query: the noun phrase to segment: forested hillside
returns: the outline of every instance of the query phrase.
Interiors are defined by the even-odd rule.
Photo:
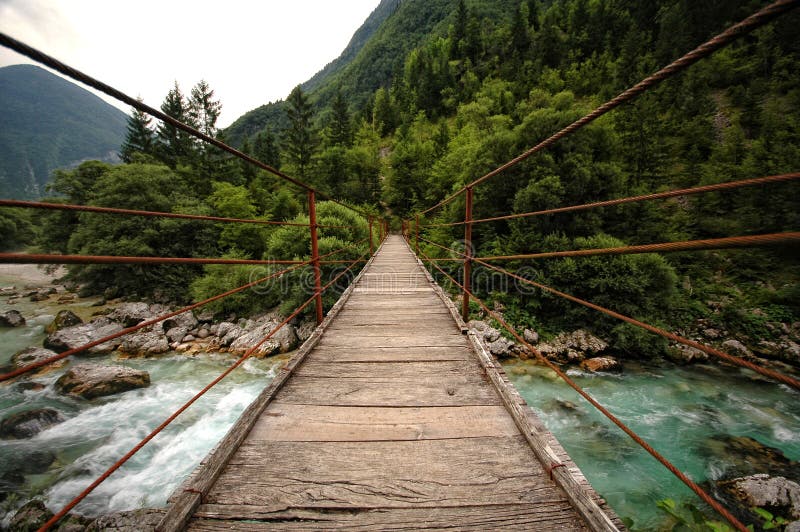
[[[0,69],[0,107],[3,111],[3,122],[0,128],[0,196],[8,198],[38,198],[43,195],[53,169],[76,164],[84,160],[99,159],[115,160],[117,151],[124,136],[126,118],[125,114],[86,90],[37,66],[29,65],[14,65]]]
[[[401,217],[411,216],[527,149],[621,91],[762,6],[766,1],[663,1],[559,0],[553,1],[409,0],[381,3],[383,22],[346,51],[346,59],[304,88],[298,86],[280,106],[266,106],[240,120],[222,136],[261,160],[309,182],[335,197]],[[753,33],[567,139],[476,188],[474,217],[480,218],[794,171],[800,161],[798,107],[799,14],[793,13]],[[674,330],[703,325],[739,331],[747,339],[779,337],[774,324],[797,321],[800,315],[796,248],[572,259],[512,264],[545,283]],[[93,163],[58,175],[55,190],[75,202],[276,220],[303,219],[303,195],[268,176],[194,143],[161,124],[156,134],[143,117],[134,116],[124,152],[130,164],[114,169]],[[479,256],[661,242],[796,230],[800,224],[800,195],[794,183],[754,189],[477,225],[473,234]],[[295,235],[269,229],[186,227],[163,221],[129,239],[112,224],[53,214],[41,244],[45,249],[74,252],[279,258],[304,252],[290,244]],[[666,346],[630,327],[599,319],[585,310],[538,293],[522,296],[502,286],[478,286],[513,321],[548,334],[586,326],[632,356],[661,354]],[[75,270],[96,289],[177,298],[191,285],[197,298],[225,278],[219,270],[146,270],[153,279],[123,284],[105,268],[94,267]],[[216,135],[208,86],[185,98],[175,86],[161,108],[170,115],[196,123]],[[461,226],[428,229],[423,236],[447,246],[464,237]],[[463,199],[435,212],[426,223],[459,221],[463,215]],[[275,301],[239,301],[248,312]],[[439,249],[424,245],[426,254],[442,255]],[[87,238],[98,231],[108,238]]]

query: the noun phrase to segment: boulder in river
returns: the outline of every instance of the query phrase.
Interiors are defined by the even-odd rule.
[[[593,372],[617,372],[622,371],[622,364],[615,358],[608,356],[604,356],[600,357],[595,357],[587,359],[581,362],[580,366],[584,369]]]
[[[0,437],[6,439],[24,439],[32,437],[42,431],[54,425],[64,421],[65,418],[56,410],[48,408],[43,408],[19,412],[4,419],[0,423]]]
[[[32,500],[21,507],[14,515],[9,524],[9,530],[29,531],[33,531],[37,530],[49,520],[54,515],[51,511],[47,509],[43,502],[39,500]]]
[[[0,327],[19,327],[25,325],[26,321],[19,311],[13,310],[9,310],[0,314]]]
[[[74,367],[58,379],[55,384],[56,389],[60,394],[77,396],[88,399],[115,394],[134,389],[150,386],[150,377],[148,372],[137,370],[123,366],[85,365],[79,365]]]
[[[55,333],[56,331],[73,326],[82,324],[84,321],[70,310],[60,310],[57,314],[52,322],[45,328],[45,332],[49,334]]]
[[[578,363],[582,361],[586,358],[595,356],[604,351],[609,346],[606,342],[583,329],[579,329],[570,333],[562,333],[549,342],[540,344],[537,349],[548,358],[555,360],[561,363]]]
[[[48,349],[37,347],[29,347],[18,352],[12,356],[11,364],[14,369],[18,369],[47,359],[57,355],[57,353]],[[52,369],[62,367],[69,362],[63,359],[46,366],[44,369]]]
[[[49,335],[44,342],[45,347],[60,353],[86,344],[116,333],[122,330],[122,326],[118,323],[113,322],[104,316],[87,323],[65,328]],[[112,352],[122,342],[119,338],[88,349],[88,354],[98,355]]]
[[[128,511],[124,511],[105,515],[99,517],[86,527],[86,532],[138,532],[144,530],[154,530],[164,516],[165,510],[161,509],[144,508]]]
[[[119,347],[119,351],[136,356],[150,356],[167,352],[170,348],[167,338],[163,333],[146,329],[125,336]]]

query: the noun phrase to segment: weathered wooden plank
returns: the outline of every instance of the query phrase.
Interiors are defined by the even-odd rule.
[[[331,362],[313,361],[298,368],[294,373],[299,376],[337,379],[360,378],[377,378],[381,379],[402,378],[451,377],[476,376],[482,378],[483,370],[472,361],[436,361],[414,362],[384,362],[378,366],[370,362]]]
[[[349,336],[338,335],[330,337],[324,337],[320,345],[323,347],[334,347],[361,348],[366,349],[382,347],[401,347],[405,348],[428,347],[463,347],[467,345],[466,340],[463,335],[457,334],[425,337],[396,337],[392,336],[380,337],[359,336],[358,334],[348,335]]]
[[[455,346],[448,347],[416,347],[412,349],[404,347],[394,348],[381,347],[366,349],[358,349],[343,347],[320,347],[316,348],[310,358],[316,362],[416,362],[441,361],[474,361],[474,356],[468,348]]]
[[[245,531],[285,530],[292,531],[338,530],[369,531],[407,531],[416,530],[436,531],[455,530],[483,532],[490,530],[525,531],[537,530],[558,531],[579,531],[586,530],[563,505],[556,505],[546,508],[537,508],[527,504],[506,504],[499,505],[468,507],[444,507],[409,509],[371,509],[367,511],[294,509],[270,514],[264,517],[253,517],[251,521],[230,520],[213,505],[202,505],[197,516],[204,516],[191,521],[188,530],[199,532],[212,532],[235,529]]]
[[[206,496],[204,503],[220,505],[246,505],[259,512],[283,511],[292,508],[414,508],[436,506],[472,506],[523,502],[536,505],[558,504],[567,500],[543,473],[522,437],[518,434],[510,437],[470,439],[374,442],[367,446],[359,442],[275,442],[249,441],[240,448],[215,486]]]
[[[402,407],[502,405],[502,402],[494,390],[482,376],[466,377],[422,377],[382,378],[378,377],[338,379],[296,376],[285,385],[276,403],[338,406],[385,406]]]
[[[503,414],[505,408],[496,406],[471,406],[455,407],[407,408],[315,406],[279,404],[272,403],[252,428],[248,441],[313,441],[389,441],[435,439],[468,438],[491,436],[506,436],[518,434],[518,430],[509,416]]]

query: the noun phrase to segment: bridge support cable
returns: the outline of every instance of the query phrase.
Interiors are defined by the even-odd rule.
[[[695,187],[628,197],[544,210],[472,220],[472,224],[509,220],[530,217],[556,214],[603,207],[615,206],[630,203],[694,195],[703,193],[732,190],[744,187],[759,186],[770,184],[791,182],[800,179],[800,172],[749,179],[739,180]],[[457,222],[424,224],[423,227],[444,227],[464,225],[466,221]]]
[[[23,264],[146,264],[159,265],[182,264],[207,265],[211,264],[222,265],[285,265],[306,264],[307,261],[295,260],[274,260],[270,259],[264,260],[238,259],[212,258],[149,257],[119,256],[70,255],[46,254],[0,253],[0,263]],[[347,263],[351,261],[319,261],[320,264],[329,263]]]
[[[680,72],[719,49],[799,6],[800,0],[779,0],[770,4],[697,47],[658,71],[647,77],[576,121],[570,124],[516,157],[463,187],[433,206],[420,213],[426,214],[448,203],[466,191],[466,187],[474,187],[516,165],[561,139],[575,132],[603,115],[625,103],[631,101],[649,89]]]
[[[688,477],[618,418],[598,402],[574,381],[562,370],[531,345],[510,325],[501,316],[491,309],[480,299],[472,293],[468,293],[470,297],[486,312],[545,365],[554,372],[572,388],[623,431],[678,478],[734,527],[741,532],[747,532],[747,528],[725,508]],[[432,266],[442,274],[455,286],[466,293],[468,292],[465,287],[435,263],[431,262]],[[430,262],[430,258],[423,253],[420,257]]]
[[[0,374],[0,383],[53,363],[73,355],[103,344],[107,342],[156,324],[189,311],[199,308],[205,305],[256,286],[270,280],[281,276],[292,271],[311,264],[311,259],[295,265],[241,286],[199,302],[130,327],[78,347],[63,352],[59,354],[4,374]],[[352,244],[321,256],[326,258],[341,252],[356,244]],[[358,262],[362,262],[359,258]]]
[[[123,465],[135,454],[202,396],[236,369],[243,363],[262,345],[299,314],[325,291],[332,286],[342,277],[346,274],[368,254],[364,253],[348,267],[319,289],[293,312],[256,344],[249,349],[233,364],[185,403],[116,462],[69,503],[65,506],[40,528],[38,532],[44,532],[48,530],[59,521],[98,486]]]
[[[665,338],[699,350],[710,355],[720,358],[730,363],[753,371],[794,388],[800,390],[800,381],[792,377],[761,366],[744,359],[683,337],[590,302],[576,297],[543,284],[520,276],[510,271],[488,263],[487,259],[475,258],[475,262],[487,268],[508,276],[518,281],[535,287],[557,296],[582,305],[656,334]],[[442,246],[431,241],[422,239],[437,247],[465,257],[465,254],[456,250]],[[436,260],[426,256],[426,260],[435,265]]]
[[[775,233],[685,241],[623,246],[608,248],[598,248],[578,250],[571,250],[526,254],[504,255],[480,257],[473,257],[472,260],[490,261],[521,260],[531,260],[549,258],[580,257],[606,255],[619,255],[653,253],[679,252],[703,250],[720,249],[787,244],[794,245],[800,244],[800,232]],[[422,237],[419,239],[446,251],[453,252],[453,250]],[[437,259],[433,261],[451,259]]]

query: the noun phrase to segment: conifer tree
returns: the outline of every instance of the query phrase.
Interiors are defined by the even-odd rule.
[[[173,168],[180,163],[185,163],[193,157],[193,142],[189,134],[168,123],[161,123],[157,129],[157,137],[159,142],[158,154],[162,161]],[[189,112],[189,106],[176,81],[173,88],[169,91],[161,107],[162,112],[171,117],[190,126],[195,125]]]
[[[134,153],[140,153],[149,155],[153,155],[154,143],[154,132],[151,127],[151,117],[135,108],[132,108],[131,116],[128,118],[126,138],[120,149],[120,156],[124,162],[128,163],[132,162]],[[137,99],[141,102],[141,98]]]
[[[308,98],[299,85],[292,90],[287,100],[288,105],[287,114],[290,122],[290,126],[286,133],[285,140],[285,150],[290,159],[297,167],[299,173],[302,177],[311,162],[316,145],[315,133],[312,126],[313,108]]]
[[[351,119],[347,103],[344,98],[341,92],[337,91],[332,103],[332,115],[329,132],[329,138],[331,145],[337,146],[348,147],[352,146],[352,132]]]
[[[192,88],[189,103],[189,113],[193,121],[201,132],[211,137],[215,137],[217,132],[216,123],[221,111],[222,106],[219,100],[214,100],[214,92],[205,80],[201,80]]]
[[[264,129],[256,135],[253,144],[253,156],[258,160],[274,168],[279,168],[281,164],[280,151],[277,145],[275,137],[270,129]]]

